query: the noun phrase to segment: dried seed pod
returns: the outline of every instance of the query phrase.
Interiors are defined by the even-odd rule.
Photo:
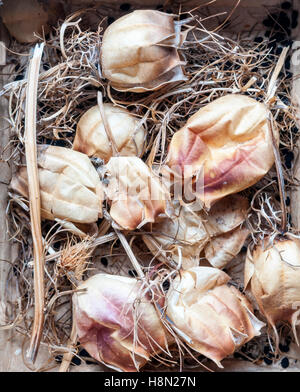
[[[300,240],[293,238],[287,238],[283,239],[276,239],[270,247],[268,240],[256,246],[252,251],[248,249],[245,267],[245,274],[244,276],[245,288],[250,287],[253,294],[262,313],[273,328],[278,342],[278,335],[275,327],[277,323],[286,321],[291,324],[296,340],[298,341],[296,330],[297,317],[299,316],[300,308]]]
[[[148,222],[154,222],[159,215],[167,213],[167,201],[170,195],[161,183],[159,179],[145,163],[138,157],[112,157],[106,166],[109,184],[105,191],[111,203],[110,215],[114,220],[122,229],[133,230],[144,225]]]
[[[111,104],[103,104],[104,112],[119,153],[122,156],[141,156],[145,137],[145,130],[143,126],[139,126],[139,121],[127,110],[118,106],[114,106]],[[78,123],[74,142],[73,146],[74,150],[87,154],[88,156],[102,158],[106,163],[112,157],[113,153],[105,129],[98,105],[91,108],[83,114]]]
[[[86,155],[73,150],[62,147],[43,145],[38,145],[38,157],[39,179],[41,199],[41,211],[43,219],[55,220],[55,218],[81,224],[86,224],[96,222],[102,215],[102,206],[103,196],[102,185],[99,177],[95,169]],[[28,199],[28,184],[26,167],[22,167],[17,174],[11,181],[11,188]]]
[[[195,195],[208,207],[214,202],[229,194],[235,193],[253,185],[265,175],[274,163],[274,158],[271,133],[268,128],[268,111],[264,104],[258,102],[252,98],[246,96],[233,94],[221,97],[203,107],[190,118],[182,129],[175,133],[170,143],[167,164],[171,171],[177,176],[192,184]],[[274,136],[278,140],[278,133]]]
[[[186,80],[182,68],[184,64],[180,59],[177,48],[181,44],[185,37],[180,31],[180,23],[174,20],[174,15],[164,13],[152,10],[137,10],[118,19],[108,27],[104,33],[101,50],[101,61],[103,76],[111,81],[112,86],[117,90],[122,91],[127,91],[142,92],[150,90],[155,90],[160,88],[168,83]]]
[[[38,37],[33,34],[36,33],[42,36],[44,31],[46,34],[49,30],[49,23],[56,23],[58,16],[61,16],[63,11],[61,4],[54,0],[47,4],[47,8],[38,0],[9,0],[0,5],[0,14],[3,22],[13,37],[18,41],[22,43],[33,43],[38,41]]]
[[[264,324],[254,316],[251,305],[245,296],[232,286],[226,285],[230,278],[225,272],[209,267],[195,267],[180,273],[175,279],[167,294],[166,302],[167,304],[166,313],[169,318],[182,337],[190,347],[214,361],[218,366],[222,367],[220,361],[232,353],[255,336],[260,336],[260,330]]]
[[[168,347],[168,338],[153,304],[142,294],[141,285],[136,279],[120,276],[104,274],[97,274],[90,278],[78,287],[87,291],[75,293],[73,297],[74,320],[79,342],[92,357],[108,366],[117,370],[128,371],[137,371],[155,355]]]
[[[142,237],[152,254],[161,259],[160,252],[162,252],[166,255],[170,255],[175,262],[179,263],[181,258],[182,268],[187,269],[199,265],[200,254],[204,250],[206,258],[214,267],[223,268],[240,250],[248,234],[248,230],[240,227],[245,220],[248,207],[248,200],[239,195],[230,195],[214,205],[207,214],[203,209],[195,211],[191,210],[188,206],[181,206],[179,202],[174,202],[174,216],[160,220],[152,225],[152,238],[147,235]],[[181,250],[179,254],[178,247]]]

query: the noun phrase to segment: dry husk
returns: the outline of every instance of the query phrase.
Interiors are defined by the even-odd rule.
[[[98,274],[90,278],[79,286],[78,290],[85,289],[87,291],[74,293],[73,299],[74,317],[78,338],[81,344],[93,358],[116,370],[129,371],[137,371],[150,360],[155,354],[167,349],[168,345],[167,334],[153,305],[146,296],[141,294],[141,283],[137,279],[114,275]]]
[[[183,73],[182,67],[185,63],[180,58],[176,48],[184,41],[184,37],[180,32],[180,24],[174,21],[175,15],[172,15],[152,10],[138,10],[120,18],[113,23],[106,29],[103,37],[101,55],[101,63],[103,76],[110,80],[112,87],[120,91],[126,91],[141,92],[158,89],[167,84],[173,82],[178,82],[186,79]]]
[[[119,154],[122,156],[139,156],[142,154],[145,135],[145,131],[144,127],[139,125],[139,120],[132,115],[129,111],[124,108],[110,104],[103,104],[104,112],[113,138]],[[106,162],[114,155],[108,139],[98,106],[96,105],[86,111],[80,119],[77,126],[73,147],[74,150],[84,153],[91,157],[96,157],[102,159]]]
[[[174,134],[170,143],[167,164],[170,168],[171,172],[180,177],[184,176],[184,182],[192,181],[196,196],[208,207],[214,202],[229,194],[238,192],[253,185],[265,175],[274,163],[274,156],[271,137],[267,121],[268,112],[266,106],[247,96],[230,94],[217,99],[202,108],[189,119],[184,127]]]
[[[174,281],[167,294],[166,303],[167,301],[166,313],[174,326],[181,332],[181,336],[191,348],[213,360],[218,366],[222,367],[220,361],[232,353],[239,347],[260,334],[260,330],[264,324],[254,316],[252,306],[245,296],[232,286],[227,285],[230,278],[225,272],[209,267],[194,267],[181,273]]]
[[[111,201],[110,216],[122,229],[131,230],[141,227],[147,223],[155,221],[159,215],[166,215],[168,207],[167,202],[170,196],[168,192],[159,179],[149,167],[138,157],[112,157],[106,166],[106,173],[109,183],[105,191],[109,200]]]
[[[96,170],[86,155],[63,147],[44,145],[38,145],[38,158],[39,176],[41,199],[41,211],[43,219],[55,220],[56,218],[67,221],[82,224],[88,224],[96,222],[102,215],[102,210],[103,194],[101,182]],[[21,167],[16,175],[12,178],[11,185],[12,190],[18,193],[28,199],[28,189],[27,172],[26,167]]]
[[[38,36],[42,36],[50,30],[49,25],[57,20],[58,16],[62,16],[62,6],[55,1],[51,1],[50,4],[47,4],[47,8],[43,5],[41,1],[35,0],[10,0],[8,1],[4,1],[0,8],[0,14],[3,22],[13,37],[21,43],[33,43],[39,40]]]
[[[173,203],[175,214],[171,217],[152,224],[152,238],[148,235],[143,236],[144,241],[152,253],[160,260],[165,260],[166,256],[170,256],[177,264],[181,263],[183,269],[187,269],[199,265],[200,257],[201,252],[204,250],[206,259],[215,267],[219,268],[223,268],[234,256],[238,254],[245,240],[249,233],[247,229],[241,227],[247,215],[248,203],[247,199],[239,195],[230,195],[214,205],[207,214],[203,209],[195,211],[187,205],[181,205],[178,201]]]
[[[292,326],[295,338],[298,344],[296,329],[297,321],[300,310],[300,240],[296,238],[288,238],[274,240],[273,244],[269,244],[267,239],[258,245],[252,250],[248,249],[245,267],[245,274],[244,278],[245,284],[245,288],[250,287],[253,294],[259,306],[260,310],[274,330],[276,339],[278,345],[278,334],[275,326],[280,322],[288,321]]]

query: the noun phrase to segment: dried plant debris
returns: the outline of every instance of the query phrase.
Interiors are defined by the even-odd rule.
[[[119,161],[125,143],[124,155],[133,155],[127,161],[142,161],[153,169],[153,178],[158,179],[168,155],[168,147],[175,132],[183,128],[191,116],[212,102],[229,94],[237,94],[254,99],[262,105],[267,104],[273,118],[273,128],[280,138],[279,148],[286,191],[287,195],[300,181],[293,177],[293,159],[297,138],[296,117],[290,94],[292,81],[287,55],[284,66],[275,80],[271,80],[283,46],[288,46],[289,31],[280,34],[280,19],[270,27],[269,38],[257,37],[248,34],[228,35],[221,27],[209,30],[207,21],[219,18],[196,10],[174,18],[186,36],[177,40],[173,53],[181,77],[166,84],[161,80],[145,85],[143,93],[113,88],[117,82],[106,79],[100,61],[103,34],[113,18],[106,18],[110,10],[105,8],[102,16],[99,10],[78,11],[56,25],[43,40],[45,44],[38,84],[37,121],[37,144],[80,151],[87,152],[94,167],[88,171],[98,173],[104,191],[109,182],[105,173],[107,161]],[[230,283],[238,289],[243,290],[240,276],[245,257],[238,255],[244,241],[258,243],[266,237],[274,238],[281,233],[281,212],[280,192],[276,170],[273,166],[264,177],[237,196],[247,200],[242,216],[225,230],[209,232],[203,228],[198,242],[193,240],[186,248],[184,227],[166,232],[163,219],[174,219],[174,210],[151,207],[155,213],[146,215],[149,209],[134,200],[140,209],[138,220],[131,225],[119,218],[129,214],[124,205],[110,213],[114,198],[103,202],[103,217],[100,206],[95,205],[93,218],[85,222],[54,214],[53,207],[42,222],[42,231],[45,253],[46,303],[45,322],[41,344],[47,346],[55,363],[65,353],[73,350],[77,358],[93,361],[75,347],[68,346],[72,322],[71,297],[83,280],[99,272],[138,279],[137,274],[114,230],[121,227],[131,249],[145,276],[144,284],[165,294],[182,265],[182,260],[203,265],[210,259],[214,266],[225,268],[232,279]],[[29,338],[32,324],[33,284],[32,243],[28,204],[26,192],[15,192],[10,188],[7,210],[7,227],[12,243],[16,245],[18,257],[11,261],[11,269],[6,289],[5,319],[2,326],[24,336],[24,345]],[[10,78],[0,93],[8,101],[8,115],[6,123],[11,132],[11,140],[3,151],[14,171],[24,171],[24,140],[25,96],[30,46],[12,41],[7,57]],[[145,369],[164,369],[177,366],[181,369],[212,364],[178,336],[176,342],[167,353],[163,351],[146,365]],[[102,139],[111,142],[110,135],[116,138],[117,149],[84,145],[79,140],[84,130],[77,127],[94,107],[95,134],[101,133]],[[263,351],[271,338],[263,328],[262,334],[241,347],[233,356],[258,363],[271,359]],[[119,112],[128,119],[128,136],[124,143],[119,138],[113,123]],[[99,117],[99,90],[102,97],[111,134]],[[163,304],[156,303],[156,309],[166,327],[172,333],[163,311]],[[88,177],[81,179],[88,192],[95,194],[100,187],[94,183],[94,192],[85,183]],[[188,212],[191,207],[185,200],[179,200],[180,207]],[[279,330],[280,339],[289,336],[289,330]],[[151,223],[161,212],[167,213],[159,222]],[[200,212],[204,223],[209,220],[205,209]],[[288,218],[287,230],[297,236]],[[285,205],[289,216],[289,199],[285,199]],[[157,245],[156,237],[168,246]],[[223,259],[232,259],[226,267]],[[254,307],[255,316],[262,317]],[[157,229],[160,225],[165,228],[162,232]],[[179,9],[169,10],[176,15]],[[130,214],[138,212],[134,207]],[[116,112],[110,113],[112,106]],[[74,181],[81,180],[75,176]],[[26,363],[32,369],[36,368]]]

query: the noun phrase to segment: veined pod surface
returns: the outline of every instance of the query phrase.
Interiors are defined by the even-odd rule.
[[[150,90],[156,90],[169,83],[187,80],[183,73],[183,67],[184,63],[180,58],[177,49],[185,39],[185,34],[180,32],[180,23],[174,20],[175,15],[168,14],[153,10],[136,10],[118,19],[114,22],[105,30],[102,43],[100,56],[103,76],[111,81],[112,87],[120,91],[125,91],[142,92]]]
[[[298,342],[296,330],[296,326],[300,311],[300,240],[295,238],[286,238],[282,239],[275,239],[271,246],[268,239],[254,247],[253,250],[248,249],[245,267],[244,283],[245,288],[249,287],[256,300],[260,310],[274,330],[278,342],[278,334],[275,326],[279,322],[289,322],[292,326],[296,341]]]
[[[166,313],[172,325],[176,328],[180,335],[190,347],[214,361],[218,366],[222,367],[220,361],[232,353],[239,347],[260,334],[260,329],[265,325],[254,316],[252,306],[245,296],[232,286],[227,285],[230,278],[224,271],[210,267],[194,267],[181,273],[176,277],[167,293],[166,304]]]
[[[187,269],[199,265],[200,255],[203,250],[206,259],[215,267],[222,268],[240,251],[249,232],[242,225],[247,215],[248,203],[247,199],[239,195],[231,195],[218,202],[207,213],[202,209],[194,210],[187,205],[182,205],[177,201],[173,201],[174,213],[171,217],[162,219],[156,222],[151,225],[152,235],[143,235],[143,239],[149,249],[158,259],[163,260],[165,255],[170,256],[178,264],[181,260],[182,268]]]
[[[139,120],[135,117],[126,109],[106,103],[103,104],[104,112],[118,151],[121,156],[140,156],[143,150],[143,146],[145,137],[145,130],[143,126],[139,126]],[[86,154],[91,157],[97,157],[103,159],[106,164],[113,154],[109,139],[108,139],[98,105],[92,107],[83,114],[78,123],[75,137],[73,145],[73,149]]]
[[[268,111],[264,104],[258,102],[254,99],[247,96],[236,94],[231,94],[219,98],[205,106],[189,118],[185,126],[174,134],[170,143],[166,164],[173,175],[183,180],[183,184],[187,183],[191,184],[194,194],[208,208],[216,201],[227,195],[236,193],[253,185],[265,175],[274,163],[274,157],[271,134],[268,125]],[[275,129],[275,140],[280,137]]]
[[[74,320],[79,342],[93,358],[116,370],[127,371],[137,371],[155,355],[168,347],[168,337],[153,304],[142,293],[141,283],[135,278],[104,274],[98,274],[93,276],[79,286],[78,289],[87,289],[83,292],[78,292],[73,295],[73,302]]]
[[[37,145],[38,157],[38,167],[41,202],[41,211],[43,219],[55,220],[55,218],[76,223],[87,224],[96,222],[102,215],[103,192],[101,182],[96,170],[86,155],[68,148],[45,145]],[[28,180],[26,167],[21,167],[11,182],[11,188],[28,199]]]
[[[106,166],[107,173],[107,177],[109,184],[105,190],[107,197],[111,202],[110,215],[121,229],[129,230],[133,230],[140,227],[149,222],[153,222],[161,215],[165,215],[168,207],[169,194],[159,179],[149,167],[138,157],[112,157]]]

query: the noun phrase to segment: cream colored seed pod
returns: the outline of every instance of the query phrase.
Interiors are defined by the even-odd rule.
[[[106,173],[109,184],[105,190],[108,199],[111,203],[110,214],[114,221],[119,225],[121,229],[129,230],[133,230],[140,227],[149,222],[153,222],[161,215],[165,215],[168,207],[167,202],[169,199],[169,194],[161,183],[159,179],[145,163],[139,157],[112,157],[106,166]]]
[[[275,326],[279,322],[289,322],[292,326],[293,331],[297,342],[296,325],[300,310],[300,240],[294,238],[276,239],[271,247],[267,239],[261,244],[255,247],[252,251],[248,250],[245,266],[245,288],[249,287],[257,302],[261,311],[275,331],[275,335],[277,339],[277,344],[279,343],[278,334]]]
[[[169,338],[151,302],[142,293],[141,284],[137,279],[114,275],[98,274],[90,278],[79,286],[78,289],[87,289],[83,292],[78,292],[73,295],[74,320],[79,342],[93,358],[116,370],[127,371],[137,371],[150,360],[152,356],[167,348]]]
[[[38,145],[38,164],[39,180],[41,199],[41,211],[43,219],[55,220],[56,218],[76,223],[87,224],[95,222],[102,216],[102,207],[103,195],[102,186],[98,174],[89,159],[86,155],[73,150],[62,147],[43,145]],[[11,188],[28,199],[28,184],[26,167],[22,167],[11,182]]]
[[[174,209],[175,213],[169,218],[162,219],[151,226],[152,235],[144,235],[143,239],[149,249],[159,260],[163,261],[166,256],[171,256],[174,261],[178,263],[181,261],[182,268],[187,269],[199,265],[200,255],[203,250],[207,260],[215,267],[222,268],[240,251],[248,234],[248,230],[241,227],[246,217],[248,206],[248,200],[239,195],[230,195],[214,205],[207,214],[203,209],[194,211],[187,206],[181,206],[179,202],[173,202]]]
[[[174,15],[167,14],[153,10],[137,10],[118,19],[107,28],[104,33],[100,55],[103,76],[111,81],[112,86],[117,90],[124,91],[142,92],[150,90],[155,90],[169,83],[181,81],[186,79],[183,73],[182,67],[184,64],[180,59],[177,49],[184,39],[184,35],[180,33],[180,24],[174,21]]]
[[[250,303],[239,291],[232,286],[226,285],[230,278],[225,272],[209,267],[195,267],[180,273],[175,279],[167,293],[166,304],[166,313],[175,329],[191,348],[214,361],[218,366],[222,367],[220,361],[232,353],[255,336],[260,336],[260,330],[264,324],[255,317]]]
[[[191,117],[183,128],[174,134],[170,143],[167,161],[168,170],[185,183],[193,185],[194,193],[208,208],[216,201],[227,195],[236,193],[253,185],[265,175],[274,163],[272,140],[267,121],[268,111],[264,104],[258,102],[254,99],[247,96],[236,94],[231,94],[219,98],[203,107]],[[279,139],[277,131],[274,138]]]
[[[121,156],[141,156],[145,137],[145,130],[143,126],[138,126],[139,120],[135,117],[126,109],[106,103],[103,106],[106,119],[108,123],[118,151]],[[105,129],[98,106],[96,105],[83,114],[78,123],[73,148],[75,150],[86,154],[91,157],[97,157],[102,159],[107,163],[113,154]]]

